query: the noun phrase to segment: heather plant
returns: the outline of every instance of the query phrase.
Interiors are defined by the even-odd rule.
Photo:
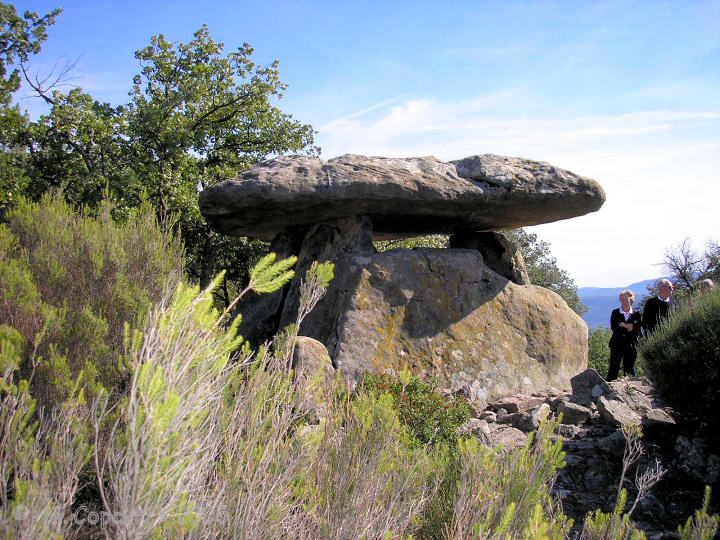
[[[720,525],[720,516],[714,515],[708,515],[708,510],[711,494],[711,488],[706,486],[704,494],[703,504],[701,509],[697,510],[693,516],[689,517],[685,524],[678,527],[679,536],[681,540],[709,540],[716,538],[716,534]]]
[[[458,493],[450,525],[446,531],[445,537],[455,539],[478,538],[537,538],[562,539],[569,531],[572,521],[563,516],[558,501],[550,494],[558,469],[564,466],[564,455],[561,439],[553,441],[552,434],[558,423],[543,421],[538,431],[531,435],[526,445],[518,449],[489,448],[481,445],[474,439],[461,440],[459,444],[462,462]]]
[[[437,538],[442,534],[452,514],[454,502],[457,496],[457,487],[460,474],[460,457],[457,451],[460,435],[459,428],[469,420],[470,416],[468,406],[463,400],[441,395],[437,390],[437,381],[425,382],[405,368],[398,375],[368,372],[363,377],[358,387],[360,392],[377,392],[388,393],[392,398],[392,406],[397,412],[399,420],[409,431],[411,443],[417,447],[443,445],[448,448],[448,455],[435,470],[435,481],[439,482],[437,489],[426,505],[421,516],[421,525],[417,534],[423,538]]]
[[[308,509],[314,520],[316,531],[315,537],[344,539],[365,538],[388,538],[403,537],[416,531],[421,525],[420,515],[439,487],[448,457],[447,446],[439,442],[433,447],[417,444],[409,429],[401,421],[391,393],[363,389],[344,409],[327,419],[324,435],[313,460],[310,476],[305,485]]]
[[[581,536],[581,540],[614,540],[618,539],[627,540],[643,540],[647,537],[644,532],[636,527],[634,523],[630,520],[630,515],[624,512],[627,501],[627,491],[622,489],[620,495],[617,499],[616,505],[613,511],[607,514],[598,509],[588,514],[585,519]]]
[[[304,454],[292,436],[305,411],[303,399],[294,392],[285,357],[277,357],[264,347],[257,356],[244,347],[239,358],[234,357],[243,340],[236,333],[240,317],[228,325],[224,324],[232,304],[222,315],[215,310],[212,289],[222,281],[222,274],[205,290],[180,284],[172,301],[164,302],[152,310],[144,333],[136,332],[128,336],[133,373],[127,398],[119,402],[121,413],[104,449],[98,444],[95,452],[98,486],[106,514],[114,516],[110,528],[113,537],[128,538],[187,535],[208,536],[280,537],[293,512],[297,513],[298,505],[291,500],[292,486]],[[247,290],[270,292],[283,286],[292,276],[294,259],[275,262],[275,254],[269,254],[253,270]],[[95,401],[94,418],[98,442],[104,416],[110,409],[102,395]],[[315,265],[316,273],[327,275],[332,265]],[[310,294],[313,302],[320,300],[321,293]]]
[[[91,447],[87,438],[87,409],[81,405],[81,396],[75,394],[61,406],[48,411],[41,409],[37,411],[26,380],[16,380],[23,338],[13,329],[3,325],[0,329],[0,443],[0,536],[4,538],[58,538],[73,530],[71,510],[79,485],[81,471],[88,461]]]
[[[692,303],[674,312],[640,345],[646,373],[666,402],[681,416],[705,432],[713,444],[718,445],[717,430],[708,428],[713,423],[720,403],[720,290],[716,289],[697,295]]]
[[[120,390],[126,379],[127,368],[124,364],[124,323],[140,328],[150,306],[160,300],[166,287],[173,288],[182,275],[182,247],[168,228],[160,227],[149,205],[143,206],[121,223],[112,220],[112,203],[103,203],[95,214],[74,212],[58,194],[44,196],[38,204],[21,198],[7,216],[7,224],[0,225],[0,320],[16,329],[24,339],[18,375],[30,383],[33,395],[40,405],[50,407],[67,399],[78,384],[86,388],[88,395],[96,395],[102,386],[115,392]]]

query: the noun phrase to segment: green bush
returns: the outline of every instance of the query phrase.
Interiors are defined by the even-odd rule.
[[[562,513],[559,501],[550,493],[559,469],[565,465],[561,439],[554,437],[553,433],[559,424],[543,421],[538,431],[531,435],[524,447],[511,449],[501,447],[492,449],[478,444],[477,439],[471,438],[460,442],[462,466],[457,495],[449,533],[445,537],[454,539],[477,538],[537,538],[560,540],[568,535],[572,522]]]
[[[589,331],[588,340],[588,368],[592,368],[604,377],[607,373],[608,369],[609,355],[609,348],[608,344],[612,334],[607,327],[600,327]]]
[[[455,447],[459,438],[458,429],[470,419],[468,406],[462,400],[446,398],[437,392],[435,383],[428,384],[409,372],[405,371],[398,377],[385,373],[366,373],[357,387],[365,392],[388,393],[393,396],[393,402],[402,423],[408,427],[417,445],[433,444],[439,442],[447,443],[450,447]]]
[[[94,395],[101,387],[116,390],[123,385],[127,369],[123,364],[125,323],[140,328],[150,305],[160,301],[167,287],[173,288],[182,276],[183,260],[182,246],[169,230],[160,227],[147,204],[119,224],[112,219],[112,204],[104,202],[93,216],[88,212],[77,214],[58,195],[45,195],[38,204],[20,198],[15,208],[7,214],[7,224],[0,225],[0,320],[17,330],[24,339],[25,346],[21,356],[19,378],[30,380],[33,396],[41,406],[62,403],[79,384]]]
[[[669,405],[688,421],[696,420],[700,427],[715,419],[720,402],[720,290],[715,289],[699,296],[692,303],[672,313],[640,346],[647,375]]]

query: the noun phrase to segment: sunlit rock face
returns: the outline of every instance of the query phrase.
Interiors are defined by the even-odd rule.
[[[587,354],[587,326],[558,295],[541,287],[517,285],[485,266],[479,253],[471,250],[420,249],[416,250],[395,250],[366,257],[354,257],[334,286],[347,292],[340,305],[323,308],[338,315],[334,333],[316,337],[326,343],[337,367],[350,377],[356,379],[365,371],[409,367],[413,372],[438,379],[443,387],[459,388],[478,380],[487,400],[517,392],[531,392],[552,387],[570,389],[570,377],[585,369]],[[304,332],[313,332],[310,324]]]
[[[449,234],[469,230],[488,231],[510,229],[571,218],[598,210],[605,200],[603,189],[594,181],[543,162],[485,154],[447,163],[431,157],[413,158],[391,158],[344,155],[327,161],[309,156],[284,156],[262,162],[237,176],[205,189],[200,195],[200,207],[204,217],[213,228],[222,233],[271,240],[287,227],[308,226],[322,221],[362,214],[371,218],[374,239],[383,239],[439,233]]]

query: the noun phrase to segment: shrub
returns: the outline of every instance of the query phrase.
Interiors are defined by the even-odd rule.
[[[393,405],[397,410],[400,421],[408,427],[416,445],[432,444],[442,442],[454,448],[459,440],[458,428],[467,422],[470,417],[468,407],[463,400],[446,398],[437,391],[437,383],[426,383],[408,371],[402,371],[398,377],[385,373],[375,373],[369,372],[364,375],[358,387],[363,392],[389,393],[393,398]]]
[[[666,401],[675,411],[688,420],[695,420],[706,427],[708,422],[714,423],[717,411],[720,406],[720,290],[715,289],[699,296],[693,303],[672,313],[641,345],[646,373]],[[716,430],[707,430],[709,435]]]
[[[143,206],[121,223],[113,222],[110,203],[102,204],[96,214],[76,213],[58,195],[45,195],[38,204],[21,199],[7,215],[8,223],[0,226],[0,319],[17,330],[25,341],[19,376],[31,383],[33,397],[43,406],[51,406],[64,401],[78,384],[87,388],[90,394],[96,394],[102,386],[117,391],[124,382],[127,370],[123,363],[125,322],[139,328],[149,307],[160,300],[166,287],[174,288],[182,274],[182,246],[169,230],[160,227],[149,205]]]
[[[462,465],[458,494],[453,513],[451,527],[446,537],[455,539],[476,538],[544,538],[561,540],[568,533],[572,523],[561,512],[559,503],[550,493],[559,468],[564,466],[564,455],[561,439],[553,440],[553,432],[558,424],[543,421],[538,431],[531,435],[525,447],[510,450],[498,448],[492,449],[479,445],[474,438],[460,442]]]
[[[0,432],[2,439],[0,446],[0,538],[58,538],[71,531],[73,525],[70,512],[78,487],[81,471],[88,461],[91,447],[86,438],[87,411],[76,399],[50,411],[35,411],[35,401],[29,394],[27,381],[16,379],[23,339],[17,331],[0,324]]]
[[[443,445],[449,449],[449,454],[436,469],[435,474],[439,485],[434,495],[428,502],[421,516],[421,525],[418,533],[420,538],[439,538],[448,527],[457,495],[461,464],[460,456],[458,452],[459,428],[470,419],[469,410],[464,400],[445,397],[439,393],[435,382],[426,383],[405,369],[397,377],[387,373],[366,373],[358,387],[361,392],[385,392],[393,397],[392,405],[395,409],[401,422],[409,429],[412,444],[416,447]]]
[[[600,327],[589,331],[588,342],[588,367],[593,369],[604,377],[608,370],[609,354],[609,341],[612,334],[607,327]]]
[[[403,538],[417,530],[421,524],[419,517],[427,504],[439,487],[448,453],[443,445],[437,444],[434,449],[417,444],[409,429],[401,421],[392,395],[387,393],[360,391],[344,410],[340,409],[327,421],[324,436],[313,461],[309,492],[309,496],[304,506],[310,510],[317,532],[310,537],[335,538]]]
[[[709,506],[711,495],[711,488],[706,486],[704,494],[703,505],[694,515],[688,518],[685,524],[678,527],[678,532],[681,540],[710,540],[715,538],[720,524],[720,516],[714,515],[708,515],[707,511]]]

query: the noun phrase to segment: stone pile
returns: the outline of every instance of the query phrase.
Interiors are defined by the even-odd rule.
[[[557,294],[530,284],[521,255],[497,231],[570,218],[600,209],[606,195],[596,182],[542,162],[491,155],[476,156],[448,163],[432,158],[399,159],[346,155],[326,161],[308,156],[284,156],[264,162],[200,193],[200,208],[208,223],[221,233],[272,240],[271,248],[280,258],[297,255],[296,276],[286,289],[271,295],[245,297],[238,308],[244,319],[239,332],[252,343],[261,343],[298,318],[300,282],[313,261],[335,263],[335,276],[324,298],[304,322],[299,333],[324,345],[333,366],[354,381],[366,371],[408,367],[419,376],[437,378],[445,387],[474,386],[483,399],[556,387],[569,390],[569,378],[585,368],[587,327]],[[394,250],[377,254],[372,240],[416,236],[435,233],[450,234],[450,249]]]
[[[471,408],[474,416],[462,430],[477,437],[481,443],[490,446],[523,446],[543,418],[563,416],[556,435],[562,436],[566,467],[560,470],[553,490],[562,500],[564,512],[575,520],[575,533],[580,531],[586,512],[600,508],[605,512],[612,511],[615,504],[625,448],[625,438],[619,426],[631,422],[641,425],[643,432],[642,442],[644,453],[637,465],[630,470],[629,479],[634,478],[636,468],[644,470],[658,460],[667,471],[662,479],[636,509],[632,519],[652,538],[668,538],[701,505],[704,486],[716,484],[720,478],[720,457],[709,452],[703,440],[684,433],[683,426],[674,420],[671,410],[665,407],[648,381],[642,378],[625,378],[608,383],[591,368],[572,378],[572,393],[563,393],[556,390],[528,395],[515,395],[485,403],[476,401]],[[627,479],[624,485],[628,490],[630,505],[637,493],[632,481]],[[469,388],[445,392],[460,393],[467,399],[471,392]]]

